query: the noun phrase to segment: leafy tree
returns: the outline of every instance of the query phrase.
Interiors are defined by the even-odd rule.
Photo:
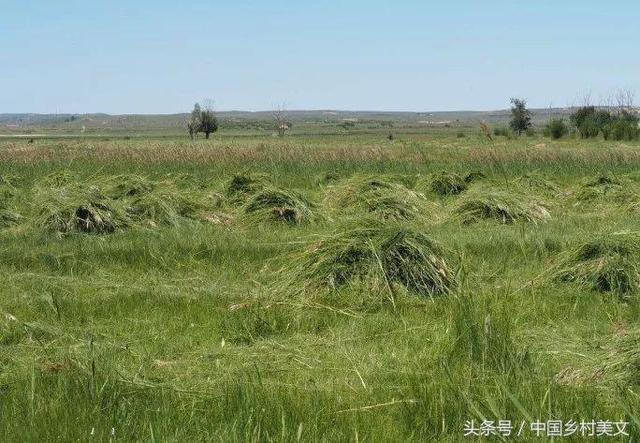
[[[214,112],[210,107],[202,108],[199,103],[195,103],[190,119],[187,123],[187,127],[189,134],[192,140],[199,132],[205,133],[206,139],[209,139],[210,135],[218,130],[218,122]]]
[[[520,135],[532,126],[532,122],[531,120],[532,116],[531,111],[528,110],[526,106],[526,100],[517,98],[512,98],[511,101],[512,106],[511,111],[512,117],[509,125],[511,129],[519,135]]]
[[[200,119],[200,130],[205,133],[205,138],[209,139],[210,134],[216,132],[218,129],[218,122],[216,116],[212,110],[207,108],[201,112]]]

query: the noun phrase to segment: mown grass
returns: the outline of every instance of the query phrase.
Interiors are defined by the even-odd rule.
[[[1,142],[2,209],[22,216],[0,230],[0,441],[420,441],[462,441],[465,420],[629,420],[632,441],[640,438],[637,366],[633,351],[640,312],[636,285],[625,286],[624,297],[591,284],[593,260],[573,278],[556,278],[574,252],[614,233],[639,231],[638,213],[630,209],[640,189],[640,146],[595,141],[524,139],[492,144],[471,136],[461,139],[407,135],[390,142],[374,136],[257,138],[192,143],[174,140]],[[398,277],[398,260],[389,271],[369,271],[332,290],[316,288],[301,267],[311,244],[344,232],[342,228],[372,216],[365,205],[336,206],[335,191],[355,192],[361,177],[400,178],[392,196],[402,202],[405,194],[426,204],[411,204],[411,217],[379,217],[374,221],[424,235],[441,247],[455,284],[436,296],[422,294]],[[56,204],[61,179],[85,189],[95,186],[127,216],[127,224],[108,232],[73,230],[57,236],[41,221],[42,209]],[[515,218],[509,224],[490,218],[461,224],[455,208],[486,190],[546,204],[551,217],[541,224]],[[246,216],[247,206],[265,189],[303,197],[315,214],[301,223],[281,223]],[[461,193],[437,193],[428,184],[445,171],[463,178],[471,171],[484,173],[483,179],[469,182]],[[605,174],[624,182],[624,202],[599,193],[585,200],[583,192]],[[258,176],[260,185],[244,193],[230,192],[234,175]],[[625,253],[623,270],[608,262],[618,283],[623,272],[640,269],[635,255]],[[176,209],[183,200],[198,202],[188,217]],[[268,211],[291,204],[269,198]],[[147,212],[131,210],[145,196]],[[369,253],[367,265],[386,260]],[[112,186],[119,181],[135,185],[123,189]]]

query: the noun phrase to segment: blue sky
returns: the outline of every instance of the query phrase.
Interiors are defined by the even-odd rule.
[[[87,112],[128,113],[168,113],[188,111],[195,101],[212,98],[218,110],[268,110],[284,102],[289,109],[407,110],[414,111],[506,108],[510,96],[526,97],[533,107],[566,106],[590,90],[595,100],[617,88],[631,88],[640,94],[640,3],[636,1],[550,0],[522,1],[379,1],[375,0],[257,1],[243,0],[209,1],[117,0],[101,1],[0,0],[0,112],[82,113]]]

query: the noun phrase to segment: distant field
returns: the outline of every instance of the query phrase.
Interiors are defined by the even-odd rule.
[[[611,441],[640,440],[640,303],[640,144],[566,138],[555,142],[541,136],[483,139],[475,121],[423,129],[413,120],[382,127],[379,116],[351,131],[338,127],[336,122],[297,122],[285,138],[272,137],[269,129],[223,129],[210,140],[189,141],[181,127],[113,130],[122,137],[99,133],[75,138],[0,138],[0,441],[464,441],[465,422],[510,420],[516,428],[526,423],[521,441],[534,440],[529,424],[546,420],[628,422],[627,435]],[[62,123],[30,126],[35,133],[67,133]],[[590,441],[578,431],[568,441]]]
[[[478,129],[479,121],[485,121],[492,125],[507,126],[509,110],[492,111],[414,112],[338,111],[288,111],[285,116],[293,125],[291,133],[296,135],[323,134],[343,135],[382,132],[396,132],[422,133],[435,130],[469,128]],[[186,134],[186,123],[190,114],[154,115],[59,114],[0,114],[0,135],[61,135],[79,137],[95,136],[106,137],[174,136]],[[271,112],[237,112],[217,112],[220,125],[219,136],[244,136],[249,135],[264,136],[273,134],[273,116]],[[552,116],[568,116],[569,109],[540,109],[532,111],[534,123],[541,125]],[[352,126],[344,128],[344,122],[350,122]]]

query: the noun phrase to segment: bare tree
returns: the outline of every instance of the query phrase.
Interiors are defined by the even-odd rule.
[[[634,104],[635,92],[628,88],[620,88],[615,94],[615,103],[618,113],[633,112],[634,108]]]
[[[273,112],[273,117],[276,131],[279,137],[283,137],[285,134],[292,126],[291,122],[287,118],[286,106],[283,104],[276,107]]]

